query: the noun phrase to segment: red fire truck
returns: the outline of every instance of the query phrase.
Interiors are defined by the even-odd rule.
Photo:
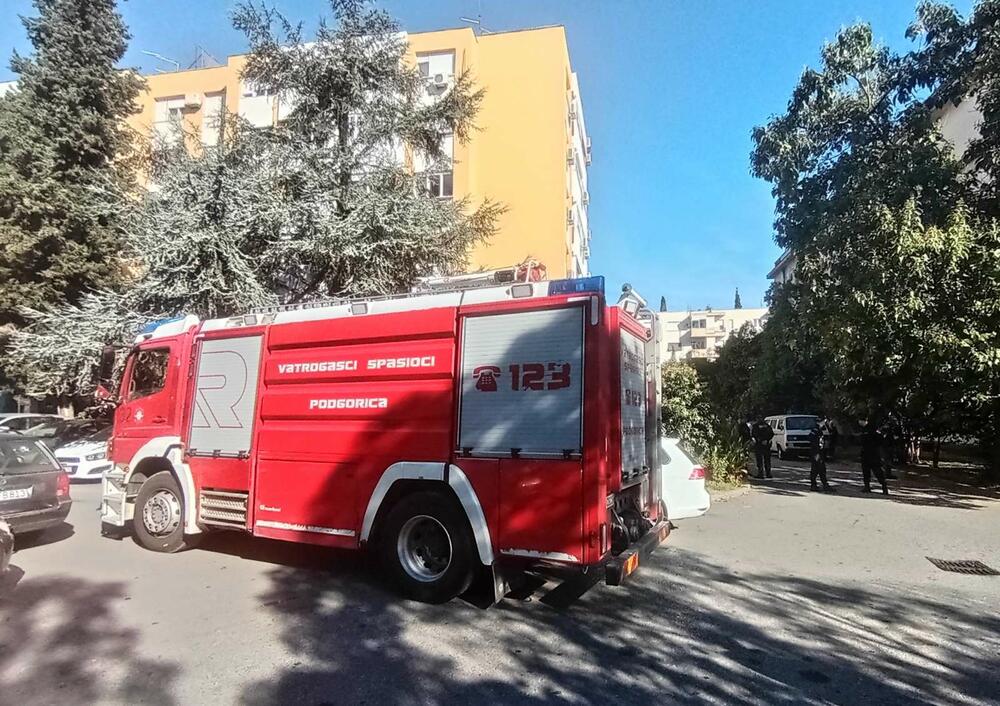
[[[656,325],[640,297],[627,291],[617,305],[606,306],[603,277],[570,280],[530,281],[393,297],[280,307],[204,322],[192,316],[153,324],[138,336],[125,365],[110,452],[113,468],[103,480],[102,521],[106,533],[130,529],[139,545],[169,553],[190,546],[207,531],[236,530],[262,537],[377,552],[386,573],[406,596],[426,601],[445,601],[465,591],[477,574],[492,577],[497,597],[503,593],[504,576],[528,566],[604,568],[608,583],[619,584],[666,535],[668,526],[657,473],[659,414]]]

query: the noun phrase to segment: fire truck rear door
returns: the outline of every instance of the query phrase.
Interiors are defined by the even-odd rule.
[[[499,458],[499,553],[530,558],[543,558],[580,562],[582,555],[582,419],[584,379],[584,306],[467,316],[462,323],[462,377],[456,455],[461,456]]]
[[[199,486],[224,490],[248,490],[250,475],[250,453],[256,406],[262,335],[207,339],[201,341],[198,351],[190,414],[191,423],[188,443],[189,459],[199,481]]]

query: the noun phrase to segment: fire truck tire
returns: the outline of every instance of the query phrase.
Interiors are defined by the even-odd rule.
[[[182,492],[174,476],[169,471],[161,471],[148,478],[141,487],[136,498],[133,525],[133,532],[135,539],[139,545],[152,551],[167,553],[174,553],[193,546],[191,538],[185,538],[183,524],[184,510]]]
[[[473,580],[477,557],[474,539],[465,514],[454,500],[442,494],[433,492],[420,492],[402,498],[387,515],[378,544],[378,551],[383,569],[390,580],[403,595],[414,600],[429,603],[444,603],[466,591]]]

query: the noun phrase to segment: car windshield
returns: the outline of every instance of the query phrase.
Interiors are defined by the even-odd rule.
[[[9,474],[26,473],[58,469],[58,464],[53,460],[39,441],[28,439],[5,439],[0,439],[0,474]]]
[[[789,430],[810,430],[815,426],[817,418],[814,416],[798,416],[796,417],[788,417],[786,420],[786,428]]]
[[[45,422],[31,427],[24,431],[24,435],[35,437],[52,436],[60,429],[61,421],[57,421],[55,422]]]
[[[83,440],[89,442],[105,442],[109,440],[111,435],[112,429],[111,425],[103,428],[84,437]]]

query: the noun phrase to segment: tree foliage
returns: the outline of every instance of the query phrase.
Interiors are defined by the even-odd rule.
[[[278,192],[282,233],[266,266],[283,299],[293,300],[356,293],[382,294],[404,290],[421,274],[462,271],[470,246],[492,235],[501,209],[496,204],[426,198],[426,173],[412,173],[401,158],[405,152],[423,157],[430,170],[452,169],[442,147],[446,139],[466,140],[474,128],[473,119],[484,95],[464,73],[444,95],[429,97],[427,81],[406,60],[406,38],[386,13],[369,9],[363,0],[330,0],[336,25],[321,23],[314,41],[304,41],[300,30],[272,10],[249,3],[239,6],[234,21],[250,40],[251,51],[244,69],[244,79],[274,92],[293,109],[268,136],[268,153],[276,162],[273,188]]]
[[[112,0],[34,0],[37,16],[22,20],[34,50],[31,56],[14,55],[10,65],[18,76],[17,87],[0,101],[0,323],[24,323],[20,308],[80,303],[86,291],[114,285],[122,273],[114,254],[119,250],[115,206],[95,184],[113,179],[127,184],[130,175],[120,159],[129,153],[129,132],[123,121],[134,109],[134,100],[143,82],[134,74],[117,68],[130,38]]]
[[[711,414],[704,385],[695,369],[686,363],[665,363],[662,368],[662,384],[661,395],[662,403],[661,418],[664,432],[667,436],[680,438],[700,450],[704,450],[712,437]]]
[[[250,4],[239,6],[234,24],[247,33],[252,48],[243,78],[277,96],[288,113],[277,126],[257,130],[236,116],[224,116],[221,144],[192,154],[184,147],[198,140],[180,139],[153,146],[145,167],[150,187],[137,193],[110,179],[102,183],[103,193],[120,208],[121,243],[117,251],[131,276],[125,287],[95,293],[80,306],[71,304],[29,311],[31,325],[13,335],[9,363],[32,394],[79,394],[93,389],[94,352],[106,343],[127,340],[137,317],[147,320],[189,313],[207,317],[227,316],[263,304],[296,302],[349,295],[375,295],[406,291],[419,276],[463,269],[470,246],[492,235],[502,208],[489,201],[479,204],[428,197],[425,172],[414,172],[408,155],[419,151],[430,170],[451,169],[440,146],[446,137],[467,138],[482,95],[462,76],[448,92],[429,100],[419,73],[405,62],[406,45],[393,21],[364,2],[332,1],[336,24],[321,25],[314,42],[306,42],[298,29],[272,10]],[[69,337],[64,323],[71,320],[81,327]]]
[[[996,419],[1000,292],[995,190],[998,175],[993,144],[1000,138],[997,121],[989,122],[997,79],[998,2],[984,0],[967,22],[946,6],[923,3],[908,34],[920,44],[912,51],[900,56],[877,44],[865,23],[846,28],[822,49],[820,68],[805,70],[784,112],[753,132],[752,172],[771,183],[776,203],[775,239],[797,256],[796,282],[783,285],[774,301],[784,309],[768,323],[763,352],[823,376],[812,388],[844,411],[870,416],[894,415],[916,430],[939,434],[978,409]],[[938,131],[936,110],[945,102],[973,96],[984,108],[982,135],[961,158]]]

